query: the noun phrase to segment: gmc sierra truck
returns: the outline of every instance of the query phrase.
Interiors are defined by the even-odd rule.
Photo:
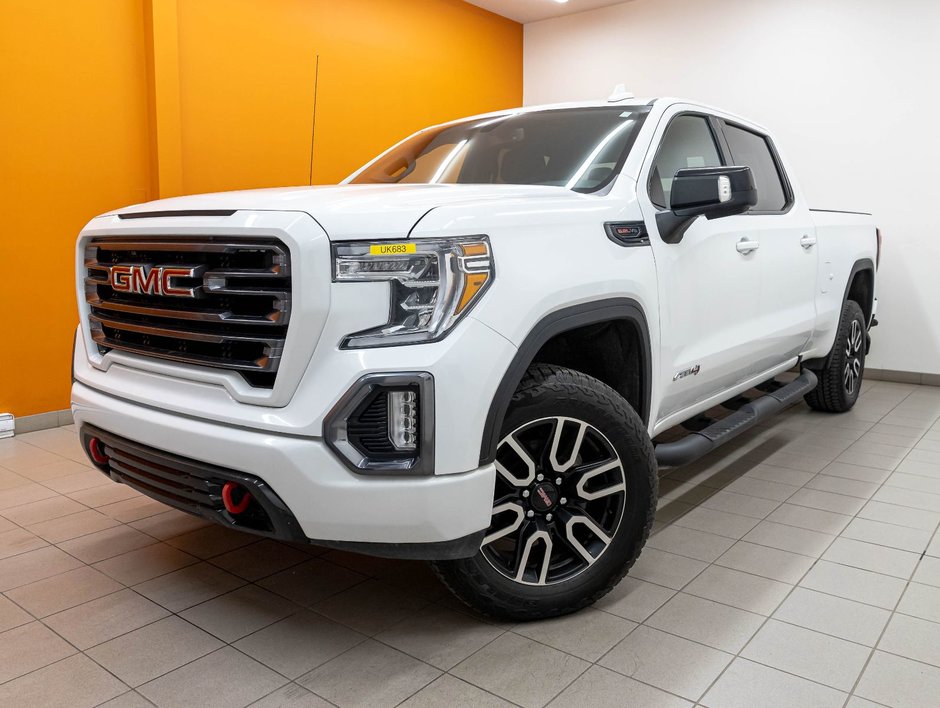
[[[392,557],[427,559],[459,598],[490,616],[522,620],[570,613],[600,598],[624,576],[643,548],[657,507],[657,467],[689,463],[802,397],[816,411],[847,412],[858,397],[873,320],[880,237],[868,214],[811,210],[768,131],[731,113],[675,99],[638,100],[622,92],[606,101],[532,107],[488,114],[431,127],[406,138],[335,186],[270,189],[173,198],[114,211],[90,220],[77,242],[77,282],[81,322],[76,338],[72,408],[87,455],[103,473],[157,500],[232,528],[279,539]],[[659,434],[684,422],[693,432],[657,445]],[[732,413],[703,422],[703,412],[725,402]]]

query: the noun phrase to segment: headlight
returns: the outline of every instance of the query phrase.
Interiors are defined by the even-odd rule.
[[[442,338],[480,298],[493,279],[494,272],[489,241],[486,235],[448,239],[421,239],[403,243],[375,242],[337,243],[333,247],[334,282],[389,282],[391,299],[389,321],[382,326],[348,336],[342,346],[350,348],[431,342]]]

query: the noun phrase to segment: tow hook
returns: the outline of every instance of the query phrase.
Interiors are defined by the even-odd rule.
[[[224,484],[222,490],[222,498],[225,508],[230,514],[235,515],[240,514],[246,511],[252,500],[250,492],[239,484],[229,481]],[[240,498],[236,503],[235,498],[240,495]]]

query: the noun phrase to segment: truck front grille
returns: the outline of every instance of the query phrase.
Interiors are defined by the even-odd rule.
[[[173,236],[145,237],[92,239],[85,248],[85,290],[91,334],[102,353],[114,349],[173,361],[237,371],[255,386],[272,388],[286,339],[291,310],[291,280],[289,250],[277,239]]]

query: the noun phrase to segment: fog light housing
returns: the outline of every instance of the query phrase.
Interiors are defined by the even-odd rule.
[[[432,376],[424,371],[397,374],[372,374],[361,378],[337,404],[327,417],[325,424],[326,442],[348,467],[361,474],[432,474],[434,458],[434,396]]]

